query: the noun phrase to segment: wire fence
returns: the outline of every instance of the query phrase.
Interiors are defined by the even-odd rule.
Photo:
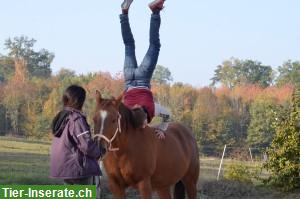
[[[202,146],[200,152],[200,179],[209,181],[223,179],[226,173],[232,165],[241,165],[247,168],[251,171],[258,170],[259,168],[260,172],[260,177],[264,178],[268,176],[268,171],[261,169],[264,162],[267,161],[266,148],[255,148],[243,147],[227,146],[222,149],[210,146]]]
[[[50,143],[34,143],[30,141],[28,145],[34,144],[37,146],[30,148],[26,145],[12,145],[0,146],[0,184],[5,183],[19,183],[28,182],[45,184],[50,183],[58,183],[55,180],[49,179],[50,161]],[[239,147],[227,146],[222,161],[223,149],[209,146],[202,146],[200,149],[200,180],[217,180],[218,176],[223,179],[229,165],[236,164],[241,164],[249,166],[249,168],[253,168],[260,167],[267,159],[264,148],[255,148]],[[265,171],[263,175],[268,175]]]

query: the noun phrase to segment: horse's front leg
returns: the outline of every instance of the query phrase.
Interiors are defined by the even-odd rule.
[[[110,181],[109,186],[110,189],[113,194],[113,199],[126,199],[126,195],[125,188],[121,186],[117,183],[113,181]]]
[[[170,192],[170,187],[165,187],[167,188],[158,189],[157,191],[159,198],[160,199],[172,199]]]
[[[121,189],[123,190],[120,190],[120,192],[116,193],[113,194],[113,199],[126,199],[126,194],[125,189]]]
[[[140,193],[141,199],[151,199],[152,197],[152,188],[150,178],[146,178],[148,179],[145,179],[142,181],[138,183],[138,188]]]

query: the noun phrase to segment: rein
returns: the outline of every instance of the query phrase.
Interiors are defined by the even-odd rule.
[[[108,138],[104,135],[99,133],[94,135],[94,138],[98,137],[100,138],[99,141],[102,139],[103,139],[107,142],[109,147],[108,148],[109,151],[117,151],[120,149],[118,148],[112,148],[112,143],[115,139],[118,133],[121,133],[121,116],[119,112],[118,115],[118,125],[116,129],[114,134],[111,139]]]

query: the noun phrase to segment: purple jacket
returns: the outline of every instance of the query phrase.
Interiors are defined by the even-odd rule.
[[[90,128],[86,120],[86,118],[80,111],[67,107],[56,116],[53,122],[58,128],[54,129],[53,135],[55,135],[52,142],[50,159],[51,172],[50,177],[54,178],[69,179],[75,179],[87,177],[92,176],[97,176],[101,174],[100,168],[97,162],[101,154],[99,149],[96,144],[91,137]],[[63,112],[68,114],[63,114],[63,117],[57,117],[62,115]],[[61,131],[58,133],[55,131]]]

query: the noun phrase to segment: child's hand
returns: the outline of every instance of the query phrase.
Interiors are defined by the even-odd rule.
[[[164,132],[162,130],[158,129],[155,130],[156,136],[160,139],[165,139],[165,137],[166,137]]]

